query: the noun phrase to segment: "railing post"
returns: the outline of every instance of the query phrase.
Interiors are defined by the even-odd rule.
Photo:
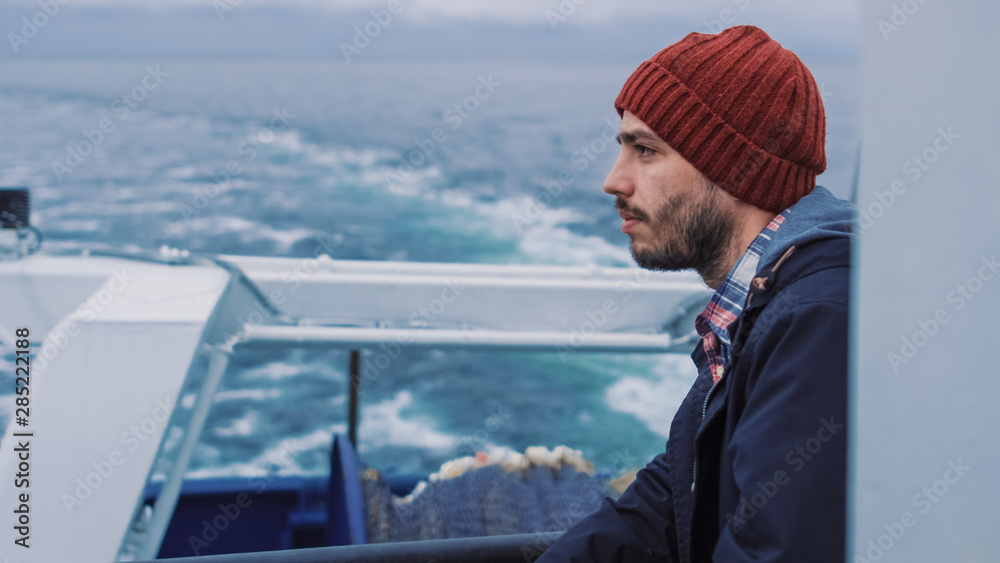
[[[360,381],[360,366],[361,356],[359,350],[351,350],[350,354],[349,381],[349,402],[348,425],[348,439],[357,452],[357,435],[359,399]]]

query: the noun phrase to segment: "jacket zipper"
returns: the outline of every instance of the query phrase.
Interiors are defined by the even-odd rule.
[[[711,396],[718,384],[718,381],[714,381],[712,386],[707,393],[703,405],[701,416],[701,422],[703,422],[707,413],[707,409]],[[695,488],[697,473],[697,455],[695,451],[695,458],[693,466],[693,476],[691,490],[693,494]],[[697,432],[696,434],[696,440],[697,438]]]

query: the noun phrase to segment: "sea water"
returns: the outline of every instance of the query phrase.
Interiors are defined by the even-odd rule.
[[[0,186],[28,186],[32,192],[32,223],[44,233],[48,248],[186,249],[192,252],[293,257],[312,256],[321,240],[334,259],[627,266],[632,264],[613,199],[600,189],[616,155],[614,96],[638,62],[604,63],[431,62],[352,64],[337,62],[39,61],[0,63]],[[671,418],[696,374],[688,355],[575,354],[564,362],[555,354],[408,350],[363,392],[358,446],[363,460],[386,471],[429,472],[446,460],[475,451],[564,444],[579,449],[599,467],[641,466],[663,449]],[[346,431],[347,352],[339,350],[260,350],[238,352],[228,368],[189,468],[189,476],[327,473],[332,433]],[[828,170],[819,180],[836,195],[849,199],[857,152],[858,74],[855,61],[809,61],[826,102]],[[5,427],[13,409],[13,361],[9,349],[0,361],[0,427]]]

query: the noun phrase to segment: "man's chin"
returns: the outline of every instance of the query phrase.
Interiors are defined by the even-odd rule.
[[[679,257],[675,254],[671,254],[661,249],[657,250],[647,248],[642,245],[637,245],[633,238],[631,248],[631,252],[633,259],[638,266],[645,269],[663,271],[675,271],[686,270],[692,268],[688,260],[678,259]]]

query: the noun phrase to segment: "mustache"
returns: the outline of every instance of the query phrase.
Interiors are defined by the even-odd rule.
[[[634,208],[627,205],[624,199],[619,197],[616,198],[615,207],[618,210],[623,211],[644,222],[648,222],[648,215],[640,209]]]

